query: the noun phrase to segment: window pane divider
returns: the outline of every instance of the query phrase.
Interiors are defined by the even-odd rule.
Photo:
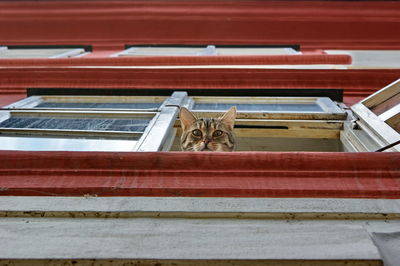
[[[380,115],[379,116],[380,119],[384,121],[388,120],[400,113],[400,103],[398,104],[385,112]]]
[[[10,116],[21,117],[27,117],[31,116],[40,117],[55,117],[77,118],[86,117],[91,118],[95,117],[102,118],[130,118],[134,115],[140,118],[150,118],[154,116],[157,112],[148,112],[126,111],[113,111],[85,110],[79,109],[81,110],[41,110],[33,109],[24,110],[9,110]]]
[[[25,128],[0,128],[0,135],[12,136],[18,135],[22,135],[26,136],[31,135],[50,136],[59,137],[61,136],[66,137],[70,136],[95,137],[104,137],[109,138],[114,137],[130,139],[134,138],[138,139],[142,134],[142,132],[138,132],[132,131],[128,132],[124,131],[110,131],[88,130],[61,129],[47,129]]]
[[[145,132],[139,142],[136,146],[138,151],[161,151],[165,144],[169,145],[168,140],[168,136],[172,129],[173,130],[174,124],[179,112],[179,108],[185,104],[187,100],[187,92],[174,92],[171,96],[167,101],[158,116],[154,119],[154,123],[152,123],[147,127]]]
[[[154,108],[144,109],[123,109],[119,108],[117,109],[118,111],[114,108],[90,108],[85,109],[81,108],[43,108],[31,107],[27,108],[23,107],[19,108],[18,107],[14,108],[9,108],[3,107],[5,108],[0,108],[0,111],[28,111],[33,113],[37,113],[39,112],[41,113],[45,112],[49,113],[62,112],[68,113],[66,112],[92,113],[90,112],[103,113],[113,113],[117,112],[129,113],[142,113],[149,112],[154,113],[158,111],[159,109]]]
[[[177,107],[165,107],[155,119],[154,124],[148,126],[143,136],[137,145],[137,151],[159,151],[161,150],[169,132],[173,127],[176,118],[178,114],[179,108]]]

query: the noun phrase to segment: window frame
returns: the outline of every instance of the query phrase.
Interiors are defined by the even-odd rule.
[[[219,98],[211,96],[195,96],[190,97],[186,107],[190,110],[199,115],[207,115],[212,116],[222,111],[214,111],[192,110],[196,102],[205,103],[209,102],[212,103],[258,103],[283,103],[294,104],[303,103],[305,104],[314,103],[322,109],[322,112],[310,111],[301,112],[297,111],[270,111],[266,112],[260,111],[237,111],[237,119],[274,119],[297,120],[343,120],[347,118],[347,113],[337,106],[332,100],[327,97],[227,97]]]
[[[121,57],[119,56],[126,57],[142,57],[165,56],[196,56],[215,55],[215,46],[210,46],[204,45],[206,46],[197,46],[199,47],[191,46],[186,47],[182,46],[181,47],[177,46],[176,47],[172,46],[164,46],[166,47],[158,46],[150,46],[146,47],[142,46],[133,46],[117,54],[116,56]],[[135,54],[136,51],[139,51],[139,54]]]
[[[360,134],[350,127],[353,116],[351,112],[346,110],[345,106],[325,97],[245,97],[237,96],[233,97],[221,96],[188,96],[185,91],[175,91],[169,96],[53,96],[49,95],[43,96],[32,96],[4,107],[0,115],[1,121],[5,120],[7,115],[14,114],[23,114],[27,115],[38,114],[44,115],[53,114],[60,114],[70,116],[100,116],[105,114],[115,117],[129,117],[133,115],[154,116],[143,133],[127,132],[96,132],[99,134],[123,136],[122,139],[140,135],[133,151],[169,151],[175,139],[181,135],[180,123],[178,118],[179,108],[183,106],[191,109],[196,101],[208,101],[228,103],[262,103],[317,103],[324,112],[311,111],[307,112],[287,111],[283,113],[279,111],[265,111],[239,112],[235,124],[235,132],[238,137],[267,137],[274,136],[286,138],[296,138],[337,139],[349,147],[348,151],[364,151],[365,147],[376,141],[376,136],[370,132],[371,128],[363,128],[363,136],[359,137],[350,136],[352,134]],[[151,100],[160,103],[160,108],[144,110],[132,109],[128,110],[124,109],[90,108],[86,109],[78,108],[39,108],[35,110],[34,106],[39,103],[51,99],[73,102],[78,99],[83,102],[95,101],[109,102],[110,99],[122,99],[126,102],[147,102]],[[199,116],[199,114],[212,117],[220,116],[224,111],[218,110],[209,110],[207,111],[194,111],[195,115]],[[24,133],[36,131],[28,128]],[[75,134],[73,130],[69,130],[71,136]],[[38,134],[47,130],[38,130]],[[0,133],[8,130],[0,129]],[[17,129],[21,133],[25,129]],[[342,140],[348,135],[347,140]],[[87,132],[88,136],[92,132]]]
[[[87,51],[85,47],[80,47],[56,46],[52,47],[48,46],[0,46],[0,59],[28,59],[51,58],[63,58],[78,57],[84,55]],[[26,52],[31,50],[34,51],[47,52],[51,55],[45,55],[37,57],[27,56],[21,55],[23,56],[6,57],[2,57],[2,53],[6,53],[11,50],[14,51],[19,51]],[[53,54],[49,52],[55,52],[55,50],[62,50],[68,50]]]
[[[126,45],[125,50],[114,55],[117,57],[121,56],[132,57],[142,57],[147,56],[151,57],[164,56],[260,56],[283,55],[296,55],[301,54],[299,45],[214,45],[207,45]],[[144,49],[148,50],[147,53],[135,54],[135,50],[139,49]],[[173,53],[167,51],[172,49],[176,51],[183,51],[188,50],[188,52],[180,54],[179,52]],[[189,51],[195,49],[196,51],[191,52]],[[152,49],[154,53],[150,53]],[[163,54],[163,48],[165,51]]]
[[[17,128],[0,128],[0,132],[8,136],[13,135],[24,135],[33,136],[37,135],[62,136],[93,136],[114,138],[121,139],[132,137],[138,137],[138,141],[132,151],[159,151],[167,148],[170,132],[172,129],[180,107],[187,96],[186,92],[175,92],[169,97],[159,97],[155,96],[143,97],[132,97],[128,98],[140,98],[142,101],[146,99],[163,99],[161,106],[156,110],[138,111],[137,109],[127,110],[105,110],[89,108],[87,109],[81,109],[77,108],[69,109],[64,108],[56,109],[41,108],[35,109],[34,105],[40,103],[43,99],[60,96],[32,96],[2,108],[0,115],[0,122],[6,120],[12,116],[29,116],[38,117],[42,116],[49,117],[81,117],[79,118],[96,117],[131,118],[132,116],[147,117],[151,117],[150,121],[143,133],[133,132],[86,130],[79,130],[39,129]],[[108,99],[125,99],[128,97],[120,96],[99,96],[105,101]],[[68,100],[75,99],[83,99],[79,96],[67,96]],[[87,96],[86,99],[99,99],[95,96]]]
[[[202,102],[239,103],[237,102],[248,103],[292,103],[296,104],[301,103],[317,103],[323,111],[322,112],[310,111],[306,113],[302,113],[297,111],[287,111],[284,113],[281,111],[268,112],[264,111],[238,111],[235,123],[235,134],[237,138],[275,138],[308,139],[323,139],[330,140],[335,139],[340,140],[340,133],[347,118],[347,113],[333,101],[326,97],[236,97],[194,96],[190,96],[185,106],[190,110],[198,117],[219,117],[225,110],[213,110],[203,111],[193,110],[194,103],[200,99]],[[177,136],[181,135],[180,123],[177,120],[175,127],[178,131]]]
[[[37,110],[85,110],[112,111],[116,110],[120,111],[155,112],[160,111],[166,104],[169,96],[111,96],[81,95],[43,95],[39,96],[31,96],[6,106],[4,108],[12,109]],[[61,108],[63,107],[55,108],[46,107],[46,108],[35,107],[42,103],[46,102],[51,103],[106,103],[111,101],[114,103],[158,103],[161,105],[157,108],[150,108],[146,109],[140,108],[131,108],[127,109],[121,108]]]
[[[357,123],[361,128],[368,132],[381,147],[388,145],[400,140],[400,133],[385,122],[392,118],[399,115],[399,102],[393,107],[379,115],[375,114],[372,110],[373,108],[382,104],[389,99],[400,93],[400,78],[392,83],[352,106],[351,109],[357,118],[358,118]],[[392,151],[400,151],[399,145],[398,145],[391,148]]]

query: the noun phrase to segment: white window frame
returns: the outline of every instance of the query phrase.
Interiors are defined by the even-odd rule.
[[[121,96],[115,97],[103,96],[99,97],[93,96],[69,96],[33,96],[13,104],[6,106],[0,113],[0,122],[5,120],[13,116],[49,117],[98,118],[121,118],[144,117],[152,119],[143,133],[136,132],[75,130],[40,129],[18,128],[0,128],[0,132],[7,136],[17,135],[30,136],[41,136],[45,135],[50,136],[75,136],[80,137],[89,136],[93,136],[124,139],[135,138],[139,138],[137,143],[132,151],[153,151],[168,150],[171,143],[171,132],[180,108],[187,96],[186,92],[175,92],[169,97],[127,97]],[[96,102],[101,98],[105,103],[111,99],[114,101],[119,100],[125,101],[132,100],[144,102],[151,99],[155,101],[162,101],[162,105],[156,110],[139,111],[134,109],[126,110],[82,109],[67,109],[63,108],[57,109],[43,109],[39,108],[35,109],[34,106],[47,99],[69,100],[67,101],[79,100]]]
[[[189,97],[186,92],[176,91],[169,96],[32,96],[1,109],[0,122],[13,115],[40,115],[45,116],[53,115],[75,117],[98,117],[131,118],[135,116],[153,117],[144,133],[126,132],[96,132],[92,131],[84,132],[69,130],[62,131],[39,129],[0,129],[0,133],[8,133],[7,136],[14,134],[34,135],[41,134],[57,135],[59,133],[71,136],[93,135],[107,137],[111,136],[115,139],[139,138],[133,151],[169,151],[174,139],[181,134],[180,123],[178,119],[179,108],[183,106],[192,109],[195,102],[246,103],[315,103],[322,108],[322,112],[272,111],[267,112],[261,111],[244,112],[238,111],[235,123],[235,132],[238,137],[268,137],[272,136],[291,138],[340,139],[343,144],[348,146],[348,151],[369,151],[389,144],[399,139],[399,134],[380,118],[390,119],[392,110],[379,116],[373,114],[369,108],[374,102],[378,104],[398,92],[400,85],[400,80],[384,88],[385,93],[380,95],[374,94],[352,107],[355,114],[327,98],[321,97],[230,97],[222,96],[218,97],[198,96]],[[161,104],[157,109],[113,109],[53,108],[34,108],[37,104],[44,101],[75,102],[111,102],[146,102],[153,101]],[[193,111],[199,117],[218,117],[226,110],[207,110],[205,111]],[[360,118],[357,123],[363,130],[355,130],[352,125],[353,114]],[[399,151],[396,147],[390,151]]]
[[[155,112],[160,111],[167,104],[168,96],[61,96],[45,95],[43,96],[31,96],[15,103],[9,105],[5,107],[9,109],[38,110],[83,110],[114,111],[134,111],[143,112],[150,111]],[[127,109],[119,108],[65,108],[60,107],[54,108],[41,108],[36,106],[42,103],[111,103],[157,103],[161,106],[157,108],[142,109],[144,108],[131,108]]]
[[[269,137],[300,138],[339,139],[340,133],[343,127],[344,120],[346,119],[347,114],[330,99],[326,97],[225,97],[195,96],[189,98],[185,106],[190,110],[198,117],[217,117],[224,111],[208,110],[192,110],[196,102],[205,103],[229,103],[233,104],[247,103],[286,104],[305,104],[316,103],[322,110],[322,112],[311,111],[309,112],[287,111],[238,111],[235,123],[235,133],[237,137]],[[180,130],[177,135],[180,135]]]
[[[19,58],[23,59],[24,58],[28,59],[41,58],[65,58],[81,56],[85,54],[86,52],[84,48],[56,48],[58,47],[50,48],[34,48],[36,47],[28,48],[14,48],[10,49],[6,46],[0,46],[0,60],[3,59],[10,59]],[[42,53],[47,52],[48,54],[49,55],[44,54],[43,56],[35,57],[23,55],[25,54],[23,53],[28,51]],[[21,55],[17,55],[13,57],[3,57],[11,50],[15,52],[21,51]],[[58,53],[50,53],[55,51],[57,50],[66,50]]]
[[[198,47],[172,47],[174,46],[168,47],[138,47],[140,46],[135,47],[131,47],[115,55],[116,56],[142,57],[149,56],[198,56],[211,55],[215,55],[215,46],[209,45],[210,46]]]
[[[190,110],[192,110],[196,102],[201,103],[229,103],[233,105],[236,104],[260,103],[269,104],[317,104],[322,110],[322,112],[310,111],[305,111],[301,112],[297,111],[270,111],[266,112],[260,111],[243,111],[245,112],[238,111],[237,118],[248,119],[274,119],[297,120],[325,120],[329,119],[334,120],[342,120],[346,119],[347,113],[340,108],[328,97],[220,97],[201,96],[197,97],[190,97],[186,107]],[[211,116],[221,112],[212,110],[206,111],[198,111],[194,110],[193,112],[200,115]]]
[[[213,45],[195,46],[144,46],[133,46],[128,48],[112,56],[127,56],[132,57],[155,56],[257,56],[280,55],[294,55],[302,53],[290,47],[247,46],[217,46]]]
[[[383,113],[379,115],[375,114],[371,109],[381,104],[395,95],[400,93],[400,79],[399,79],[354,105],[350,108],[358,119],[357,123],[361,128],[367,132],[370,132],[371,137],[379,144],[380,148],[400,140],[400,134],[388,124],[385,122],[394,118],[398,118],[400,110],[400,103],[399,103]],[[390,149],[390,151],[400,151],[400,144]]]

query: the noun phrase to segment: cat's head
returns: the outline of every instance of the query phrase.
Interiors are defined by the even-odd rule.
[[[218,118],[198,118],[186,108],[182,107],[180,111],[180,118],[182,130],[181,143],[181,149],[184,151],[214,151],[229,152],[234,150],[236,145],[235,137],[233,131],[235,118],[236,118],[236,107],[231,107],[225,114]]]

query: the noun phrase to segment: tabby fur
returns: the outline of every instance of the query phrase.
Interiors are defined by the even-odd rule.
[[[231,107],[223,116],[216,118],[198,118],[186,108],[182,107],[180,111],[180,118],[182,130],[181,141],[181,149],[184,151],[209,151],[230,152],[235,150],[236,146],[236,142],[233,130],[236,116],[236,107]]]

